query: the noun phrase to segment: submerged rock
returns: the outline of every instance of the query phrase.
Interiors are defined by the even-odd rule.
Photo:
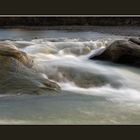
[[[109,85],[115,88],[117,88],[121,86],[121,82],[120,84],[117,79],[114,80],[106,76],[95,71],[96,72],[92,72],[84,71],[82,69],[71,67],[65,67],[59,66],[61,67],[57,67],[57,72],[53,73],[52,75],[50,74],[51,75],[48,74],[49,79],[52,79],[59,82],[71,82],[75,84],[76,86],[84,88],[97,87],[103,86],[108,84]]]
[[[140,45],[138,45],[138,40],[136,40],[132,42],[132,39],[128,40],[119,40],[115,41],[110,45],[102,52],[99,55],[98,53],[95,55],[90,57],[90,59],[106,60],[111,61],[116,63],[120,63],[125,64],[132,65],[140,67]],[[137,41],[137,43],[133,43],[135,42]]]
[[[82,47],[75,47],[69,48],[65,48],[62,50],[61,51],[65,54],[71,54],[79,56],[79,55],[83,55],[87,54],[91,51],[90,47],[86,46]]]

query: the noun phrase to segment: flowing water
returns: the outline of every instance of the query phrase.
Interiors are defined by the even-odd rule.
[[[29,69],[27,70],[23,68],[17,77],[13,76],[5,85],[6,89],[5,94],[1,94],[0,101],[0,124],[140,124],[140,72],[138,68],[106,62],[91,60],[87,59],[94,54],[100,49],[106,47],[106,45],[114,40],[127,38],[127,36],[113,35],[114,34],[96,32],[92,31],[68,30],[34,30],[12,29],[0,29],[0,39],[10,44],[14,44],[21,50],[27,53],[33,57],[35,63],[33,68],[37,73]],[[58,83],[63,91],[59,92],[55,92],[46,90],[41,92],[41,95],[37,95],[32,91],[29,90],[27,85],[29,85],[33,88],[36,88],[32,85],[30,85],[30,81],[34,81],[38,84],[39,77],[42,78],[48,78]],[[17,84],[21,84],[20,90],[18,94],[14,94],[14,91],[9,84],[11,82],[13,86]],[[22,86],[23,82],[28,88]],[[25,94],[26,89],[30,93]],[[28,78],[24,78],[25,74]]]

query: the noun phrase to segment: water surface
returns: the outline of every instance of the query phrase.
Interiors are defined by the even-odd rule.
[[[123,39],[129,37],[122,35],[115,35],[112,33],[103,33],[92,30],[93,31],[85,30],[47,30],[43,29],[41,30],[7,29],[0,29],[0,39],[12,44],[14,44],[21,50],[33,56],[35,63],[34,67],[45,76],[57,82],[61,86],[62,90],[60,93],[53,93],[46,91],[41,95],[32,95],[20,94],[20,96],[10,93],[12,90],[8,90],[9,94],[2,94],[0,98],[0,124],[140,124],[140,74],[139,69],[128,66],[99,61],[92,61],[87,58],[92,54],[97,52],[95,51],[106,46],[107,43],[117,39]],[[95,86],[94,81],[99,79],[99,85]],[[22,86],[20,91],[22,93]]]

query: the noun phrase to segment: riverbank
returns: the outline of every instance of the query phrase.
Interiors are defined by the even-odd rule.
[[[33,16],[35,17],[28,17],[24,16],[26,17],[0,17],[0,26],[34,26],[69,26],[73,25],[84,26],[115,26],[138,25],[136,26],[140,25],[140,18],[138,17],[89,17],[91,16],[87,17],[82,16],[76,17],[56,17],[39,17]]]

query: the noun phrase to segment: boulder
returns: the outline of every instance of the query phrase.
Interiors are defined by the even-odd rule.
[[[17,49],[16,46],[8,44],[0,43],[0,59],[1,59],[5,58],[7,61],[12,58],[16,59],[17,60],[23,64],[24,65],[28,67],[29,68],[31,68],[33,65],[33,61],[31,57],[32,56],[27,55],[26,53],[19,50],[18,51],[18,47]]]
[[[59,91],[60,90],[60,86],[55,82],[41,76],[40,76],[38,71],[34,70],[33,65],[34,64],[33,61],[32,57],[26,53],[19,50],[13,45],[4,43],[0,43],[0,93],[4,93],[8,90],[12,90],[17,91],[20,89],[24,89],[23,88],[27,90],[44,89]]]
[[[96,55],[90,57],[90,59],[105,60],[111,61],[113,62],[125,64],[132,65],[140,67],[140,45],[137,44],[139,43],[135,43],[129,40],[116,40],[103,51],[101,53],[97,53]]]

